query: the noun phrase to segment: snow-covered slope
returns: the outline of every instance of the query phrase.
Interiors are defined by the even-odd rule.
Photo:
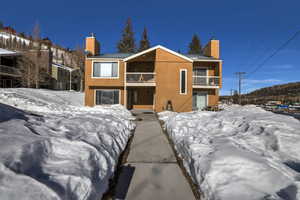
[[[185,167],[195,182],[199,187],[205,199],[210,200],[241,200],[280,199],[293,200],[300,199],[300,122],[293,118],[268,112],[254,106],[232,106],[224,108],[226,110],[219,112],[201,112],[179,113],[165,112],[159,113],[160,119],[164,121],[166,130],[175,144],[175,148],[183,160]]]
[[[81,199],[101,199],[102,195],[108,188],[109,179],[112,177],[120,155],[124,149],[135,126],[130,119],[132,114],[120,105],[91,108],[81,106],[83,97],[82,93],[73,92],[30,89],[0,89],[0,200],[25,199],[31,200],[46,199]]]

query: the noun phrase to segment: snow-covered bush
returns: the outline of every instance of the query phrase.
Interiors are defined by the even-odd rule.
[[[223,111],[217,112],[200,112],[178,113],[163,112],[159,114],[160,119],[165,122],[164,126],[173,142],[179,155],[183,160],[186,169],[191,176],[193,180],[199,187],[204,199],[213,200],[229,200],[284,199],[300,199],[300,122],[291,117],[275,114],[253,106],[234,106],[225,107]]]
[[[44,199],[73,199],[77,200],[94,199],[101,199],[103,193],[107,191],[110,179],[113,177],[119,157],[125,148],[128,140],[135,126],[131,120],[132,114],[120,105],[89,108],[77,105],[75,99],[84,96],[80,93],[27,89],[0,89],[0,199],[6,200],[23,199],[33,200]]]

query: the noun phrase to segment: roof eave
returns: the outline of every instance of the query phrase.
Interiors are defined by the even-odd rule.
[[[159,48],[160,48],[170,53],[182,58],[191,62],[193,62],[193,60],[181,54],[171,50],[167,48],[160,45],[156,45],[158,46],[155,46],[151,48],[145,50],[141,52],[135,54],[123,59],[124,62],[126,62],[132,59],[142,55],[146,53],[150,52]]]

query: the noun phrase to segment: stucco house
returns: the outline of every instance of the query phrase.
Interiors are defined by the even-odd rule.
[[[155,46],[139,53],[131,54],[118,53],[112,54],[100,54],[99,49],[99,44],[95,37],[91,36],[86,38],[86,50],[88,54],[85,61],[85,106],[92,106],[106,104],[121,104],[130,109],[143,109],[152,110],[158,112],[171,108],[175,111],[180,112],[190,111],[205,108],[203,107],[217,105],[219,100],[219,90],[222,85],[222,61],[219,57],[219,40],[210,40],[204,49],[203,55],[189,55],[178,53],[160,45]]]

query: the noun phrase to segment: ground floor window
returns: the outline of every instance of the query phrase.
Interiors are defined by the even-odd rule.
[[[96,96],[95,101],[96,105],[111,104],[119,104],[120,91],[118,90],[110,90],[104,89],[106,90],[96,90]]]

